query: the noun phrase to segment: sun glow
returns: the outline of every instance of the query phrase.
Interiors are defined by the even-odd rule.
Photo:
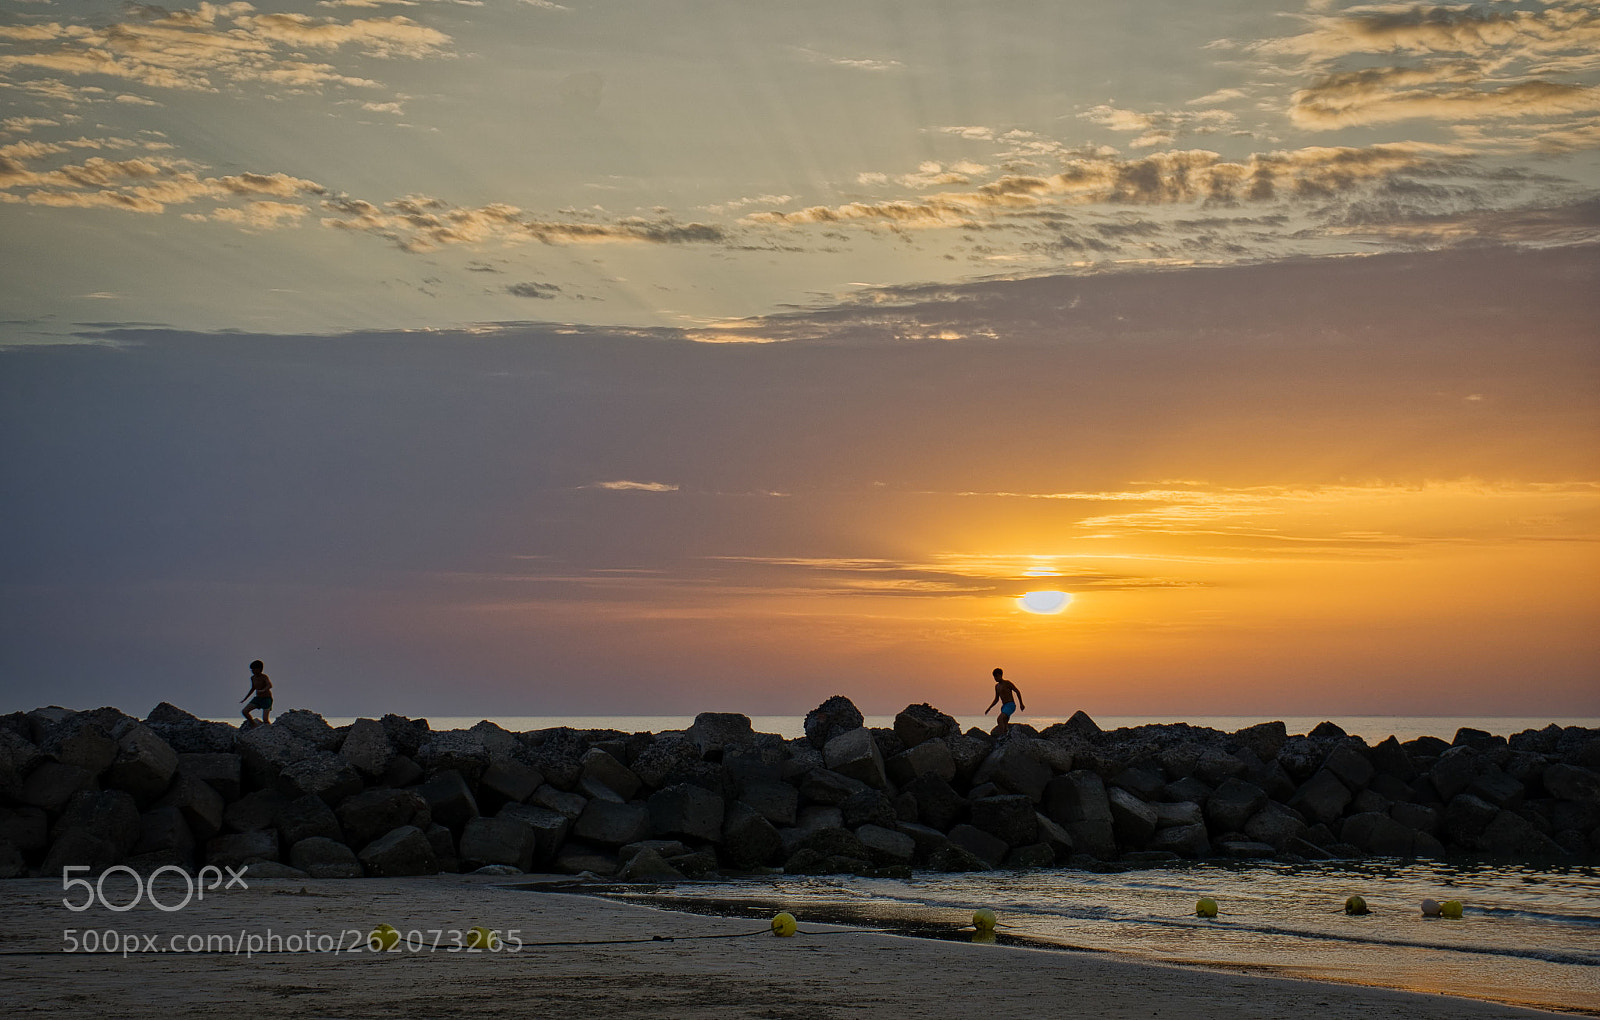
[[[1059,591],[1032,591],[1024,594],[1017,599],[1018,605],[1027,612],[1038,614],[1053,614],[1061,612],[1072,602],[1073,598],[1071,594]]]

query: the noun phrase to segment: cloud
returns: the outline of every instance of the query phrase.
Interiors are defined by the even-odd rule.
[[[333,84],[361,87],[377,85],[369,79],[346,75],[331,65],[306,61],[296,51],[303,49],[335,51],[347,48],[374,58],[421,58],[443,56],[451,39],[441,32],[399,16],[340,21],[287,13],[255,14],[251,3],[201,4],[192,9],[169,10],[153,6],[130,6],[131,17],[102,27],[66,22],[0,28],[0,39],[9,40],[16,52],[0,55],[0,72],[29,67],[71,75],[106,75],[165,89],[216,91],[221,85],[253,82],[307,89]]]
[[[1080,114],[1080,117],[1115,131],[1140,132],[1140,136],[1131,142],[1133,147],[1140,148],[1169,144],[1182,134],[1210,134],[1232,128],[1237,122],[1237,116],[1224,110],[1138,112],[1102,104]]]
[[[508,285],[504,288],[505,292],[515,296],[537,299],[553,299],[563,290],[559,285],[533,282],[521,282]]]
[[[587,487],[618,491],[640,491],[660,493],[679,491],[679,486],[675,484],[652,482],[643,482],[623,480],[599,482]]]
[[[228,223],[250,231],[275,229],[296,224],[311,211],[304,206],[267,200],[250,201],[240,208],[228,207],[220,208],[211,213],[209,218],[215,221]]]
[[[1482,89],[1467,84],[1411,89],[1413,85],[1476,81],[1476,70],[1468,65],[1451,64],[1432,68],[1375,68],[1329,76],[1293,94],[1289,114],[1297,125],[1318,130],[1417,119],[1457,122],[1490,119],[1541,118],[1600,111],[1600,88],[1536,80],[1520,82],[1495,89]]]

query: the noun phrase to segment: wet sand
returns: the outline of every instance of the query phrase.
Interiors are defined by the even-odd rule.
[[[413,879],[249,880],[249,890],[216,891],[176,912],[161,912],[144,902],[121,914],[96,905],[78,914],[63,907],[60,882],[25,880],[0,883],[0,968],[10,1015],[27,1017],[274,1018],[521,1017],[755,1017],[820,1019],[869,1016],[1036,1018],[1060,1013],[1105,1018],[1390,1018],[1407,1020],[1542,1017],[1561,1015],[1458,998],[1127,962],[1114,956],[857,933],[800,919],[803,934],[787,940],[770,936],[762,922],[691,915],[582,896],[518,890],[530,878],[444,875]],[[345,952],[148,952],[149,935],[160,949],[226,934],[235,944],[308,933],[325,946],[342,937]],[[457,936],[476,925],[519,933],[521,951],[449,952]],[[348,948],[383,921],[434,947],[378,954]],[[140,952],[128,955],[63,951],[66,930],[77,940],[136,937]],[[607,945],[536,945],[642,939]],[[124,903],[131,883],[108,898]]]

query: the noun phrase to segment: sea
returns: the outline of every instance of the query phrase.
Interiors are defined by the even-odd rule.
[[[966,874],[916,873],[912,879],[772,875],[656,886],[588,886],[586,892],[672,909],[755,918],[786,910],[806,925],[852,925],[923,937],[972,939],[972,911],[988,907],[1000,919],[997,942],[1046,949],[1113,953],[1133,960],[1451,995],[1600,1017],[1600,868],[1579,866],[1368,859],[1297,864],[1270,861],[1173,863],[1102,872],[1060,868]],[[1281,718],[1291,734],[1306,732],[1325,719],[1371,743],[1429,735],[1449,740],[1462,727],[1506,735],[1551,724],[1600,727],[1597,718],[1331,716]],[[633,732],[685,729],[693,716],[594,717],[499,717],[491,720],[514,732],[560,726]],[[796,738],[804,733],[800,716],[751,717],[754,729]],[[1232,732],[1268,717],[1188,717],[1183,722]],[[1424,899],[1461,901],[1461,919],[1423,916]],[[1169,718],[1098,716],[1102,729],[1176,721]],[[1196,917],[1196,901],[1205,896],[1218,902],[1217,919]],[[472,726],[478,718],[429,718],[434,729]],[[1352,917],[1343,910],[1348,897],[1363,896],[1371,913]],[[959,717],[963,726],[991,727],[993,717]],[[868,726],[892,726],[892,716],[870,716]],[[1040,730],[1060,719],[1027,717]]]

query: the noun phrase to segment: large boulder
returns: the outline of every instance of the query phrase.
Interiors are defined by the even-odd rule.
[[[1200,804],[1191,801],[1157,803],[1150,805],[1156,810],[1158,830],[1183,825],[1204,824],[1204,817]],[[1235,831],[1234,827],[1220,831]]]
[[[893,727],[896,735],[907,750],[912,749],[926,742],[960,734],[960,726],[953,718],[925,703],[910,705],[895,717]]]
[[[367,781],[382,779],[396,752],[382,723],[369,717],[356,720],[349,728],[338,748],[338,755],[348,761]]]
[[[722,780],[722,766],[718,763],[703,760],[699,745],[682,733],[659,735],[631,759],[630,768],[647,787],[654,790],[685,782],[692,782],[709,786],[719,785]],[[552,782],[556,782],[543,763],[546,759],[541,759],[541,769]],[[575,761],[574,784],[582,768]]]
[[[1296,811],[1274,801],[1270,801],[1245,822],[1241,830],[1253,841],[1267,844],[1281,852],[1289,848],[1295,840],[1304,837],[1308,827],[1303,816]]]
[[[414,788],[428,805],[433,821],[457,830],[479,814],[476,799],[462,774],[453,769],[447,769],[434,774],[424,783]]]
[[[1330,824],[1340,818],[1352,797],[1350,790],[1329,770],[1323,769],[1313,774],[1295,793],[1287,805],[1299,811],[1311,821]]]
[[[20,806],[15,809],[0,807],[0,842],[7,843],[30,855],[43,850],[48,846],[48,817],[43,810],[28,806]]]
[[[1236,746],[1250,749],[1262,763],[1274,761],[1288,737],[1285,724],[1280,721],[1259,723],[1242,729],[1232,734],[1232,741]]]
[[[571,830],[572,820],[565,815],[549,809],[532,805],[509,803],[502,807],[496,817],[526,826],[535,836],[534,864],[541,866],[547,865],[554,860],[557,852]]]
[[[889,828],[871,824],[859,826],[855,831],[855,835],[868,852],[872,861],[879,864],[909,864],[914,858],[917,844],[911,836]]]
[[[1341,841],[1355,846],[1368,853],[1383,856],[1411,856],[1416,840],[1416,833],[1384,814],[1368,812],[1355,814],[1344,820],[1340,833]]]
[[[755,738],[749,717],[738,713],[716,713],[707,712],[698,714],[686,733],[687,738],[695,743],[704,758],[719,759],[728,748],[754,744]]]
[[[1477,837],[1477,848],[1489,855],[1522,859],[1558,859],[1570,856],[1569,851],[1540,831],[1527,819],[1510,810],[1501,810]]]
[[[589,801],[573,826],[573,835],[584,841],[610,847],[615,847],[645,839],[651,834],[651,811],[642,803],[618,803],[606,800],[596,799]],[[720,838],[720,810],[717,834]],[[722,802],[718,799],[719,810]]]
[[[917,822],[945,832],[964,817],[968,809],[968,801],[945,780],[935,775],[923,775],[905,785],[905,791],[914,797],[917,805]]]
[[[1086,770],[1077,770],[1053,778],[1046,786],[1042,807],[1045,815],[1063,826],[1070,834],[1077,850],[1103,857],[1114,853],[1116,849],[1113,819],[1107,791],[1103,781],[1097,773]]]
[[[495,757],[479,779],[477,796],[482,810],[491,810],[505,803],[520,803],[526,801],[544,782],[542,774],[533,767],[515,759],[504,757]]]
[[[16,798],[20,804],[33,806],[52,813],[60,811],[78,792],[95,788],[95,775],[86,769],[53,761],[44,761],[32,770],[23,781]]]
[[[1491,764],[1468,785],[1467,792],[1499,807],[1513,809],[1520,807],[1526,797],[1526,789],[1523,783]]]
[[[948,834],[949,841],[956,847],[966,851],[991,867],[998,867],[1004,860],[1010,848],[1005,841],[972,825],[963,823],[953,827]]]
[[[168,743],[143,723],[131,719],[118,726],[114,734],[117,741],[117,754],[103,776],[104,784],[131,793],[141,804],[150,804],[167,789],[178,766],[178,756]]]
[[[63,869],[69,866],[81,866],[89,868],[91,874],[97,874],[114,865],[120,863],[124,856],[110,840],[90,832],[75,829],[66,831],[54,837],[41,865],[40,874],[47,876],[59,876],[64,874]]]
[[[364,846],[385,834],[401,827],[412,826],[424,831],[434,820],[427,800],[415,789],[371,789],[347,798],[338,805],[336,813],[343,832],[352,846]]]
[[[1591,805],[1600,805],[1600,773],[1590,769],[1565,763],[1556,763],[1548,766],[1543,773],[1542,782],[1550,796],[1562,800]]]
[[[1125,847],[1142,848],[1156,830],[1157,815],[1151,806],[1122,787],[1114,787],[1108,791],[1107,798],[1112,818],[1113,828],[1118,844]]]
[[[1212,793],[1204,805],[1205,819],[1212,829],[1220,833],[1241,832],[1247,821],[1265,806],[1268,801],[1268,794],[1261,788],[1244,780],[1230,778],[1222,782]]]
[[[431,777],[452,771],[469,784],[476,783],[490,764],[491,754],[481,735],[472,731],[453,730],[435,733],[418,749],[416,760]]]
[[[181,810],[174,806],[168,805],[147,810],[140,815],[140,834],[130,853],[134,855],[161,852],[172,852],[178,860],[191,862],[196,844],[194,835]]]
[[[304,709],[292,709],[279,713],[273,724],[282,727],[321,751],[332,752],[339,748],[342,738],[341,734],[328,724],[320,714]]]
[[[973,777],[974,784],[990,782],[1005,792],[1026,796],[1035,804],[1042,800],[1045,787],[1053,777],[1050,767],[1040,762],[1022,741],[1009,740],[1003,742],[987,756]]]
[[[616,878],[625,882],[674,882],[684,880],[686,876],[676,868],[656,850],[646,847],[631,855],[616,872]]]
[[[1367,787],[1376,772],[1367,755],[1365,745],[1357,738],[1349,738],[1336,746],[1325,759],[1323,767],[1334,774],[1348,790],[1357,791]]]
[[[239,754],[224,752],[178,753],[178,771],[183,775],[208,784],[226,801],[237,800],[242,791],[242,763]]]
[[[775,826],[791,826],[795,823],[799,797],[798,791],[790,784],[776,780],[766,781],[759,780],[742,782],[738,799],[757,811]]]
[[[1207,829],[1204,824],[1189,824],[1169,827],[1156,831],[1147,845],[1149,850],[1170,852],[1185,857],[1202,857],[1211,851]]]
[[[1038,828],[1032,799],[1022,794],[1007,794],[971,800],[970,813],[972,825],[1004,841],[1011,847],[1023,846],[1036,842]]]
[[[290,849],[290,862],[292,866],[304,872],[311,878],[324,879],[359,878],[363,876],[362,866],[354,851],[342,843],[325,837],[308,837],[292,845]]]
[[[276,821],[282,844],[291,847],[300,841],[314,837],[321,837],[343,842],[344,836],[343,829],[336,814],[323,799],[314,794],[306,794],[286,804],[278,813]]]
[[[873,733],[865,727],[859,727],[831,738],[822,749],[827,769],[883,790],[888,785],[882,756]]]
[[[333,806],[347,797],[362,790],[364,785],[361,776],[348,760],[331,753],[319,752],[311,756],[291,763],[282,769],[277,778],[277,788],[287,796],[296,797],[308,795],[316,796]]]
[[[861,713],[847,697],[837,695],[829,698],[806,715],[802,726],[807,740],[814,747],[821,750],[835,737],[864,726],[864,719]]]
[[[209,840],[206,845],[205,862],[211,866],[236,868],[256,862],[280,860],[279,836],[275,830],[257,830],[251,832],[220,835]]]
[[[21,787],[24,777],[45,760],[45,756],[29,738],[8,727],[0,727],[0,797],[14,800]]]
[[[241,732],[235,744],[242,758],[244,771],[251,784],[257,787],[273,786],[284,769],[297,762],[316,756],[319,750],[286,727],[279,726],[276,722],[270,725],[259,725]]]
[[[935,775],[948,782],[954,779],[958,768],[945,740],[933,739],[916,743],[885,761],[888,777],[895,783],[902,786],[923,775]]]
[[[119,858],[130,852],[137,842],[141,831],[141,820],[137,804],[131,794],[116,790],[89,791],[85,790],[74,795],[51,829],[56,837],[69,832],[83,832],[105,840],[113,846]]]
[[[580,758],[581,773],[580,782],[585,779],[597,781],[626,801],[633,798],[640,790],[642,783],[640,778],[610,754],[597,748],[592,748]]]
[[[860,791],[868,788],[864,782],[824,768],[813,768],[800,777],[797,786],[801,798],[812,803],[836,805]]]
[[[491,865],[508,865],[525,872],[532,870],[537,847],[537,838],[532,828],[511,818],[488,818],[479,816],[467,822],[460,839],[458,856],[461,867],[468,871]]]
[[[417,757],[420,747],[430,739],[431,732],[427,719],[412,719],[391,713],[383,716],[379,721],[396,753],[413,759]]]
[[[251,793],[228,805],[223,812],[224,829],[234,832],[248,832],[276,827],[278,814],[292,799],[274,790],[260,790]]]
[[[777,861],[782,851],[782,840],[773,824],[756,809],[741,802],[736,802],[725,811],[722,835],[721,855],[734,868],[747,869],[768,865]]]
[[[883,792],[870,788],[864,788],[846,799],[838,805],[844,827],[854,829],[864,824],[875,824],[891,828],[898,820],[897,812],[893,804]]]
[[[92,713],[82,712],[73,714],[47,727],[39,743],[39,749],[56,762],[77,767],[97,776],[114,761],[118,750],[117,743],[106,726],[96,719]]]
[[[1500,808],[1469,793],[1458,793],[1446,806],[1442,821],[1442,835],[1449,842],[1470,849],[1477,848],[1479,836],[1500,813]]]
[[[239,732],[231,725],[203,720],[166,702],[162,702],[147,716],[145,723],[179,754],[200,753],[232,753]]]
[[[663,836],[689,837],[710,842],[720,841],[724,819],[724,803],[721,797],[699,786],[685,783],[665,788],[651,795],[648,800],[649,821],[656,833]]]
[[[580,816],[588,802],[588,797],[578,793],[565,791],[547,783],[539,787],[527,800],[527,804],[558,812],[573,821]]]
[[[156,806],[172,806],[180,811],[197,839],[206,840],[220,832],[224,822],[225,803],[221,794],[211,785],[180,769],[179,773],[165,794],[161,797]]]
[[[1460,745],[1452,747],[1440,754],[1427,775],[1440,800],[1447,803],[1460,793],[1464,792],[1482,769],[1482,755],[1477,749],[1469,745]]]
[[[438,873],[439,865],[432,845],[422,830],[414,826],[408,825],[399,827],[371,842],[358,853],[359,860],[368,874],[377,877],[401,877]]]

